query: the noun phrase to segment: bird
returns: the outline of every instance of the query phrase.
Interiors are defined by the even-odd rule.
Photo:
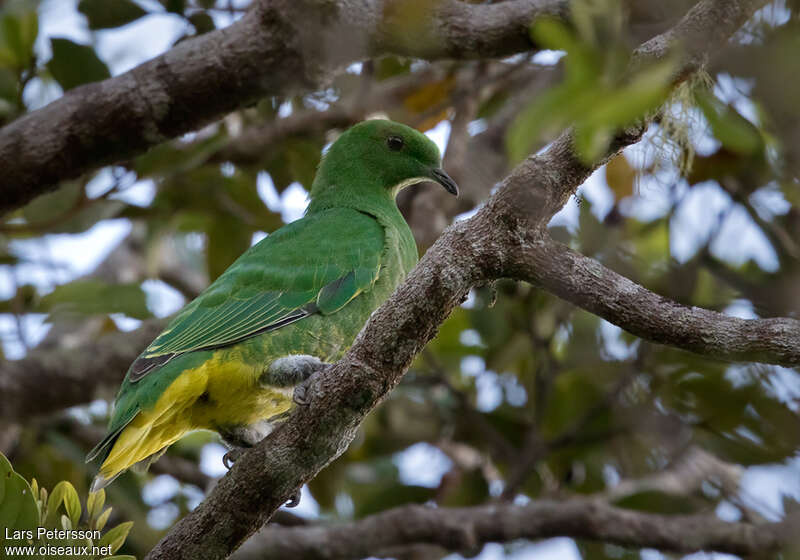
[[[403,124],[383,119],[364,120],[342,133],[323,155],[309,193],[309,203],[303,217],[280,228],[247,250],[201,294],[183,308],[129,367],[115,400],[105,437],[87,454],[87,461],[102,461],[90,490],[98,491],[132,466],[145,469],[174,443],[191,430],[215,430],[229,449],[222,460],[227,467],[247,448],[255,445],[291,413],[309,379],[344,354],[371,314],[403,280],[419,259],[416,242],[395,201],[400,189],[422,182],[435,182],[457,197],[458,186],[442,168],[439,147],[424,134]]]

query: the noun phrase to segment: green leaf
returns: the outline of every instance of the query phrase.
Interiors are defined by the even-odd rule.
[[[39,525],[39,513],[33,492],[27,481],[14,471],[10,463],[4,455],[0,452],[0,527],[11,529],[33,529]],[[0,535],[0,543],[5,542],[4,531]]]
[[[689,497],[670,494],[655,490],[643,490],[643,491],[624,497],[614,502],[617,507],[653,513],[672,514],[690,514],[696,512],[696,507],[693,506],[692,501]]]
[[[607,126],[588,126],[583,123],[575,128],[574,139],[575,147],[579,155],[584,162],[590,163],[600,158],[606,150],[613,138],[614,128]]]
[[[211,31],[215,29],[214,21],[208,13],[204,12],[197,12],[188,17],[188,19],[194,27],[198,35]]]
[[[761,135],[756,127],[736,111],[707,91],[696,95],[696,101],[710,125],[715,137],[727,148],[733,152],[744,155],[753,154],[762,148],[763,142]]]
[[[33,493],[27,481],[17,472],[7,474],[4,500],[0,505],[0,527],[7,527],[13,529],[33,529],[39,525],[39,515]]]
[[[5,487],[8,473],[14,472],[13,468],[7,458],[0,452],[0,503],[2,503],[4,498],[5,492]]]
[[[215,279],[220,275],[249,247],[253,231],[234,219],[221,217],[212,223],[208,231],[207,265],[210,279]]]
[[[59,286],[52,292],[41,299],[41,310],[53,313],[72,313],[89,315],[93,314],[122,313],[132,318],[143,319],[151,316],[146,303],[146,295],[138,284],[111,284],[98,280],[80,280]]]
[[[663,102],[668,91],[668,86],[672,71],[673,65],[670,60],[641,71],[630,83],[611,92],[586,115],[585,122],[591,125],[598,126],[602,125],[618,127],[631,124],[647,115],[648,112],[656,108]]]
[[[87,499],[87,515],[90,520],[96,519],[102,510],[105,502],[105,492],[103,488],[97,491],[90,493]]]
[[[476,468],[458,473],[459,479],[457,485],[453,485],[449,488],[445,487],[446,491],[438,503],[443,506],[452,507],[457,507],[475,505],[483,503],[489,498],[489,486],[483,473],[480,468]]]
[[[321,147],[309,141],[301,140],[293,140],[286,143],[286,155],[290,172],[295,180],[301,183],[306,190],[310,190],[318,166],[320,161]]]
[[[411,68],[411,59],[392,56],[385,56],[376,61],[374,70],[376,79],[380,81],[399,75],[409,73]]]
[[[0,66],[6,66],[21,71],[29,66],[34,55],[33,47],[38,34],[38,17],[35,10],[16,9],[7,11],[0,16]]]
[[[543,47],[567,51],[564,82],[541,94],[517,116],[507,132],[506,145],[511,163],[521,161],[536,145],[537,141],[545,140],[571,125],[575,126],[575,146],[582,159],[588,163],[597,159],[605,152],[618,129],[632,124],[662,103],[667,95],[675,61],[668,60],[647,66],[628,76],[623,70],[627,65],[631,55],[627,49],[611,44],[606,50],[595,47],[578,37],[571,28],[558,21],[545,19],[535,23],[531,30],[532,39]]]
[[[563,84],[541,94],[516,116],[506,134],[506,146],[510,161],[516,163],[524,159],[539,142],[557,134],[581,115],[590,110],[598,95],[597,89],[588,87],[582,83]]]
[[[65,91],[86,83],[99,81],[110,77],[110,73],[106,65],[97,55],[92,47],[79,44],[64,38],[52,38],[51,43],[53,55],[47,66],[52,75]]]
[[[675,62],[668,59],[640,70],[628,83],[596,98],[590,111],[586,112],[576,124],[576,146],[584,161],[591,162],[601,157],[606,150],[616,130],[633,124],[644,117],[663,103],[667,96]]]
[[[82,185],[76,181],[65,182],[60,188],[36,198],[24,207],[21,211],[26,222],[35,226],[41,224],[57,221],[58,218],[75,207],[83,193]]]
[[[99,543],[100,547],[111,545],[111,550],[112,554],[121,548],[124,543],[133,524],[132,521],[122,523],[111,529],[103,535]]]
[[[95,524],[95,528],[98,530],[102,530],[107,522],[109,518],[113,508],[109,506],[98,518]]]
[[[543,18],[536,21],[531,28],[531,36],[537,44],[548,49],[565,51],[569,53],[574,52],[581,47],[579,41],[573,32],[563,23],[557,19],[549,18]]]
[[[535,42],[543,47],[555,50],[562,50],[568,52],[565,67],[565,74],[566,82],[571,84],[597,82],[604,72],[604,63],[602,59],[602,53],[583,42],[573,31],[562,22],[552,19],[545,19],[536,21],[531,30],[531,37]]]
[[[542,422],[542,433],[550,437],[556,437],[572,426],[576,418],[579,418],[594,406],[602,396],[601,390],[598,386],[595,377],[582,368],[561,373],[554,382],[551,395]],[[604,428],[599,420],[593,427],[600,430]]]
[[[53,488],[48,501],[46,511],[46,519],[52,518],[57,512],[62,503],[69,520],[75,528],[81,514],[81,508],[79,499],[76,491],[72,484],[67,481],[61,481]]]
[[[77,527],[81,514],[81,507],[77,492],[73,486],[69,483],[67,483],[67,490],[64,497],[64,501],[65,509],[73,527]]]
[[[183,14],[186,8],[186,0],[160,0],[168,12],[179,14]]]
[[[105,29],[119,27],[127,24],[146,15],[148,13],[137,4],[130,0],[81,0],[77,9],[87,17],[90,29]]]
[[[9,69],[0,67],[0,99],[4,99],[14,104],[17,102],[18,81],[16,75]]]
[[[355,513],[355,518],[361,518],[394,507],[410,503],[423,503],[433,498],[437,489],[413,485],[406,485],[397,482],[384,485],[368,485],[363,487],[359,486],[356,492],[359,498]]]

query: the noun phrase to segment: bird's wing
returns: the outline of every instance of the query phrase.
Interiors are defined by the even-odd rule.
[[[351,209],[340,208],[323,211],[297,221],[279,230],[248,250],[200,296],[184,308],[132,365],[129,371],[129,380],[134,383],[179,354],[229,345],[261,333],[277,329],[315,313],[330,314],[341,308],[359,294],[370,289],[378,276],[384,244],[384,230],[373,217]]]

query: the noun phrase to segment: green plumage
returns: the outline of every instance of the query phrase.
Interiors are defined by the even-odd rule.
[[[276,359],[296,355],[312,355],[326,362],[341,357],[373,310],[385,300],[416,263],[417,251],[412,234],[393,200],[400,187],[425,180],[436,180],[453,193],[456,185],[439,169],[439,149],[423,135],[398,123],[377,120],[364,122],[343,134],[324,157],[311,191],[311,202],[305,217],[276,231],[247,251],[199,297],[187,305],[131,366],[119,392],[107,436],[89,456],[103,455],[99,487],[133,464],[159,452],[186,431],[197,428],[226,429],[279,416],[291,405],[282,387],[265,384],[265,373]]]
[[[301,314],[303,306],[314,302],[324,315],[335,312],[360,293],[369,289],[377,279],[384,247],[384,230],[375,218],[349,208],[332,208],[309,216],[282,228],[247,251],[200,296],[184,308],[167,329],[153,341],[142,356],[149,357],[190,351],[233,343],[280,322]],[[338,231],[337,236],[331,236],[330,231]]]

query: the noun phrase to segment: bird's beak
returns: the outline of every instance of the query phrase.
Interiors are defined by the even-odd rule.
[[[459,192],[458,187],[454,180],[443,170],[439,168],[431,169],[431,178],[444,187],[446,191],[453,195],[458,196]]]

